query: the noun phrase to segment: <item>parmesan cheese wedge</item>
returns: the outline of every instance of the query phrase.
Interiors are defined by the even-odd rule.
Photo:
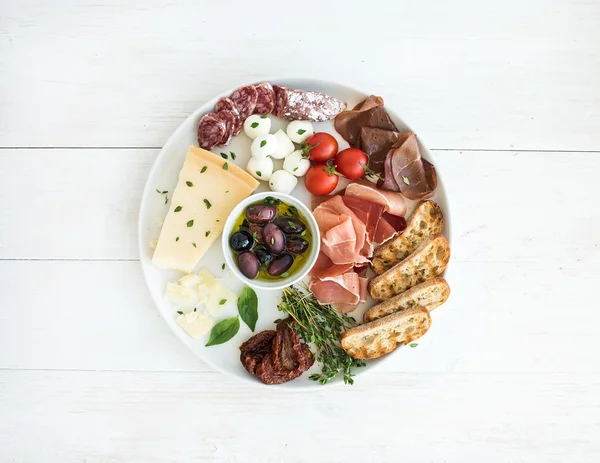
[[[171,198],[169,211],[165,219],[153,257],[153,264],[161,268],[177,270],[189,274],[209,248],[221,234],[228,215],[239,202],[252,194],[259,184],[257,180],[229,161],[201,148],[190,146],[180,173],[178,183]]]

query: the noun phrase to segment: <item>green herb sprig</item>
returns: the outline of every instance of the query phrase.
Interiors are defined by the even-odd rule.
[[[322,370],[320,374],[311,374],[309,379],[325,384],[341,374],[345,383],[354,384],[352,368],[364,366],[366,362],[351,357],[343,350],[340,344],[341,334],[347,329],[357,325],[353,318],[339,313],[332,306],[320,304],[311,292],[303,292],[293,286],[283,289],[280,303],[278,309],[292,317],[296,323],[292,325],[302,341],[308,343],[313,343],[316,348],[315,359],[322,364]]]

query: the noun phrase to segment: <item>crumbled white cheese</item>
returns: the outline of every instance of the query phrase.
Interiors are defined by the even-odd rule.
[[[181,314],[177,317],[177,322],[192,338],[197,339],[209,332],[213,325],[213,319],[207,314],[203,312],[195,312],[193,311]]]
[[[194,289],[179,285],[178,283],[168,282],[166,286],[165,294],[165,298],[175,304],[182,307],[194,307],[198,302],[198,297],[197,293]]]
[[[201,281],[201,277],[199,275],[192,273],[190,273],[179,278],[178,283],[180,285],[189,288],[193,288],[197,286]]]

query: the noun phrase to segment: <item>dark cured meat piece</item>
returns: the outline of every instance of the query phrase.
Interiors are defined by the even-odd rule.
[[[273,340],[278,332],[271,330],[266,330],[268,331],[263,331],[253,336],[241,345],[240,348],[241,353],[240,358],[242,364],[251,375],[256,376],[256,369],[265,356],[270,356]]]
[[[236,107],[231,99],[227,97],[223,97],[216,103],[214,108],[214,112],[217,113],[223,110],[228,110],[233,111],[239,114]]]
[[[335,129],[353,147],[361,148],[361,131],[363,127],[369,127],[382,129],[397,132],[398,130],[383,107],[383,98],[371,94],[366,100],[359,104],[352,110],[343,112],[336,117],[335,122]]]
[[[226,130],[218,146],[226,146],[230,141],[234,133],[237,123],[238,125],[239,116],[231,110],[222,110],[217,113],[217,115],[224,122],[226,126]]]
[[[207,150],[211,150],[215,146],[221,142],[226,130],[226,126],[222,119],[214,113],[207,113],[200,119],[198,129],[198,142],[200,147]]]
[[[386,220],[396,231],[400,232],[404,230],[406,228],[407,224],[406,219],[403,217],[392,215],[386,212],[384,212],[382,216],[382,218]]]
[[[407,199],[420,200],[431,198],[437,186],[437,178],[434,166],[422,158],[420,152],[416,135],[413,132],[402,144],[400,139],[392,148],[391,153],[391,170],[395,181],[398,186],[400,191]]]
[[[296,89],[280,86],[273,86],[276,97],[276,102],[273,114],[279,117],[290,120],[307,120],[315,122],[330,120],[345,110],[347,105],[344,101],[332,97],[323,93]]]
[[[239,113],[242,123],[248,117],[253,114],[257,102],[258,94],[256,88],[253,86],[245,86],[239,88],[232,93],[231,99]]]
[[[388,191],[400,192],[400,188],[396,182],[392,172],[391,162],[393,153],[393,150],[390,150],[386,156],[384,163],[384,173],[383,180],[378,181],[377,187]]]
[[[368,165],[373,171],[378,173],[383,172],[385,157],[393,145],[401,138],[406,139],[410,134],[410,132],[403,133],[371,127],[362,127],[360,136],[362,150],[368,155],[369,159]]]
[[[342,199],[345,205],[353,211],[361,221],[365,224],[366,228],[367,236],[366,236],[369,243],[373,243],[374,238],[378,223],[385,209],[384,205],[376,204],[371,202],[357,197],[349,196],[342,196]]]
[[[255,86],[257,93],[257,102],[254,110],[254,114],[264,115],[269,114],[274,110],[275,106],[275,93],[270,83],[266,82],[263,82]]]

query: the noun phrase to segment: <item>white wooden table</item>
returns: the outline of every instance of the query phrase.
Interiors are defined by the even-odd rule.
[[[0,6],[0,462],[379,462],[600,462],[600,310],[597,293],[600,281],[600,5],[597,0],[414,1],[252,2],[142,0],[129,2],[4,0]],[[454,221],[451,300],[435,314],[435,324],[417,348],[404,350],[384,367],[354,384],[295,395],[272,389],[250,389],[209,368],[189,352],[167,328],[145,289],[136,246],[136,222],[142,187],[162,143],[189,113],[224,88],[274,75],[309,76],[341,81],[381,95],[409,122],[434,151],[436,162],[449,187]]]

